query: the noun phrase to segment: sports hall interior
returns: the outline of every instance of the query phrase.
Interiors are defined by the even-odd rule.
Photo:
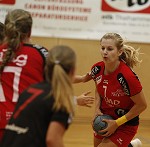
[[[77,67],[76,74],[82,75],[88,72],[93,64],[101,60],[102,60],[101,57],[99,49],[100,49],[100,45],[99,40],[86,40],[68,39],[58,38],[38,37],[32,37],[32,42],[40,44],[49,49],[56,45],[67,45],[73,48],[75,51],[77,55]],[[142,84],[148,107],[147,108],[140,116],[140,124],[138,132],[135,137],[135,138],[139,138],[142,142],[143,143],[143,147],[150,147],[150,92],[150,44],[146,43],[128,42],[129,45],[131,45],[136,48],[140,48],[140,53],[141,51],[140,59],[142,59],[142,63],[134,69],[135,72],[138,76]],[[91,108],[76,106],[76,113],[73,122],[65,134],[64,140],[65,144],[65,147],[93,147],[93,133],[91,125],[91,121],[93,116],[94,110],[94,103]],[[82,83],[74,84],[74,91],[75,95],[79,95],[84,92],[89,91],[91,91],[91,95],[94,96],[94,94],[95,86],[93,81],[90,81],[86,83]]]

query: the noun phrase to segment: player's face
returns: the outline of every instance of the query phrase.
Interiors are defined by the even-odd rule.
[[[103,60],[105,63],[114,63],[118,61],[119,59],[120,54],[121,54],[119,50],[117,48],[115,44],[115,41],[112,39],[102,39],[101,44],[101,48],[100,49]]]

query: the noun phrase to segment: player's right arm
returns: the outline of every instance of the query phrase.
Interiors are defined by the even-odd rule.
[[[73,83],[78,83],[83,82],[84,83],[90,81],[92,79],[91,74],[89,71],[88,73],[87,73],[84,75],[76,75],[74,79]]]

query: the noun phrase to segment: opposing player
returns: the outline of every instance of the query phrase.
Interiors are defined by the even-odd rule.
[[[76,64],[76,56],[74,51],[70,47],[64,46],[57,46],[48,51],[49,53],[45,70],[46,76],[46,81],[44,82],[33,85],[26,89],[20,96],[15,110],[13,115],[9,122],[6,126],[6,130],[4,134],[2,141],[1,147],[60,147],[64,147],[63,138],[65,132],[69,125],[72,121],[72,117],[74,116],[74,110],[73,93],[72,82],[74,77]]]

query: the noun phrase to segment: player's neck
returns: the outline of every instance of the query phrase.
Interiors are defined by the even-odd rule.
[[[117,61],[117,62],[110,64],[105,64],[104,76],[105,75],[107,75],[113,73],[118,67],[120,63],[120,61]]]

